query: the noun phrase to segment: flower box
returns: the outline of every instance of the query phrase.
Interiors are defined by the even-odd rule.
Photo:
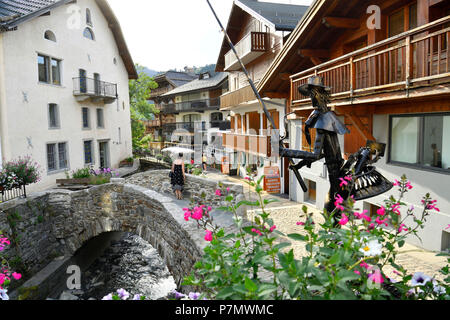
[[[91,184],[91,179],[89,178],[78,178],[76,179],[57,179],[56,182],[58,186],[73,185],[87,185]]]

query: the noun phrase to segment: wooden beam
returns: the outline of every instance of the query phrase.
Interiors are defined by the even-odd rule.
[[[303,57],[307,57],[324,58],[329,58],[330,54],[331,53],[327,50],[321,49],[299,49],[297,53]]]
[[[264,92],[264,96],[265,96],[272,99],[277,99],[275,98],[282,99],[289,99],[289,95],[288,93],[278,92]]]
[[[325,62],[319,58],[315,57],[310,57],[311,62],[316,66],[321,64]]]
[[[290,80],[290,76],[293,74],[287,73],[280,73],[279,76],[280,79],[283,80]]]
[[[329,28],[335,27],[333,28],[353,29],[357,29],[360,27],[360,23],[359,19],[348,18],[332,17],[325,17],[322,19],[322,23]]]
[[[358,131],[364,139],[369,140],[375,141],[376,143],[376,139],[373,136],[365,127],[365,126],[358,116],[357,116],[353,113],[349,113],[351,114],[347,114],[347,115],[350,120],[352,124]]]

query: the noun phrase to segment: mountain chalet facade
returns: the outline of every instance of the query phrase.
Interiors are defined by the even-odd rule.
[[[330,106],[346,124],[351,133],[340,137],[341,149],[346,157],[355,152],[370,139],[387,144],[386,155],[375,166],[387,178],[393,181],[405,174],[414,187],[403,199],[409,207],[414,206],[417,214],[422,210],[421,199],[429,191],[441,212],[433,211],[427,220],[424,229],[419,229],[421,240],[411,237],[410,242],[430,250],[445,250],[450,248],[450,230],[446,229],[450,221],[450,2],[441,0],[393,1],[357,1],[315,0],[257,86],[262,96],[270,96],[272,91],[284,95],[288,101],[288,112],[294,112],[290,117],[290,148],[310,150],[302,131],[304,122],[312,111],[310,98],[300,95],[297,88],[315,74],[323,77],[325,85],[332,87]],[[323,161],[314,163],[311,169],[305,168],[300,171],[310,189],[305,194],[291,173],[290,198],[300,202],[306,201],[322,209],[329,186],[326,167]],[[373,215],[387,197],[398,192],[395,187],[389,192],[360,202],[357,207],[367,210]]]

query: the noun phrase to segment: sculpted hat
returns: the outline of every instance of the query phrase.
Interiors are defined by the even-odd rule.
[[[328,87],[323,84],[323,78],[320,76],[313,76],[309,78],[308,77],[308,82],[305,84],[304,84],[298,88],[299,92],[304,95],[309,96],[310,92],[312,87],[318,87],[322,88],[327,91],[331,91],[331,87]]]

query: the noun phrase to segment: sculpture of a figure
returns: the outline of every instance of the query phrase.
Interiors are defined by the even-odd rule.
[[[314,110],[306,121],[304,133],[307,141],[311,146],[310,128],[315,128],[317,132],[313,152],[302,151],[280,147],[280,156],[290,159],[290,169],[293,170],[305,193],[307,188],[298,170],[304,166],[311,167],[311,163],[324,158],[328,173],[330,184],[328,199],[325,208],[329,213],[335,210],[335,198],[339,195],[345,200],[350,194],[354,196],[355,200],[360,200],[375,196],[392,188],[392,184],[387,180],[369,164],[374,163],[384,155],[385,145],[368,140],[367,146],[362,148],[356,153],[350,156],[347,161],[343,160],[337,135],[342,135],[350,132],[346,127],[328,107],[330,88],[324,85],[321,77],[314,76],[309,78],[307,83],[298,88],[300,93],[311,98]],[[342,178],[352,173],[355,177],[351,184],[350,191],[340,186]],[[292,159],[302,159],[299,163],[295,164]]]

